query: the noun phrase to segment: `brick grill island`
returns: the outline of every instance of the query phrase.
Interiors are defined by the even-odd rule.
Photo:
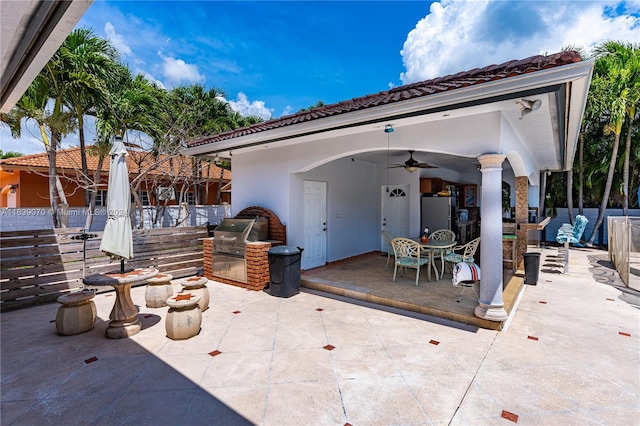
[[[245,209],[240,212],[236,217],[258,217],[267,218],[268,222],[268,239],[264,241],[246,241],[245,246],[246,282],[236,280],[214,275],[214,258],[217,254],[214,250],[214,238],[204,238],[203,243],[204,267],[204,274],[208,279],[252,290],[260,291],[269,285],[270,277],[269,270],[268,251],[272,246],[283,245],[286,240],[286,228],[275,214],[268,209],[253,206]]]
[[[259,291],[264,289],[269,283],[270,277],[269,272],[268,251],[272,246],[272,242],[246,242],[246,259],[247,279],[246,283],[213,275],[213,261],[215,254],[213,251],[213,238],[207,238],[203,240],[204,258],[204,274],[208,279],[249,289]]]

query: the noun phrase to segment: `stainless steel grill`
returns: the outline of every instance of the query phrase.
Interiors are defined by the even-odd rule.
[[[236,218],[234,219],[225,219],[217,226],[213,232],[213,275],[216,276],[246,283],[247,282],[246,269],[246,243],[249,241],[258,241],[267,239],[267,232],[265,232],[267,222],[267,218]]]

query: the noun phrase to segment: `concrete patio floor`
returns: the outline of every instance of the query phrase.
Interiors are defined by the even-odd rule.
[[[608,266],[606,252],[590,249],[571,249],[571,275],[561,274],[555,258],[556,248],[542,250],[542,268],[537,287],[526,284],[503,332],[391,308],[381,309],[365,302],[344,301],[309,289],[287,299],[209,281],[211,301],[198,335],[186,341],[173,341],[165,337],[164,321],[168,308],[145,308],[144,287],[133,288],[132,298],[139,307],[144,330],[128,339],[110,340],[103,337],[115,296],[113,292],[95,296],[98,318],[95,329],[75,336],[58,336],[55,330],[56,303],[1,314],[1,424],[6,425],[178,425],[225,425],[246,424],[269,425],[459,425],[526,424],[539,425],[636,425],[640,416],[640,314],[638,294],[623,287],[616,272]]]
[[[377,252],[360,256],[349,260],[336,262],[323,267],[311,269],[302,273],[302,286],[306,288],[381,305],[424,314],[489,329],[501,329],[504,323],[485,320],[474,316],[474,310],[477,305],[477,298],[471,288],[465,289],[462,299],[458,302],[458,297],[463,288],[452,286],[452,273],[446,269],[440,280],[436,280],[434,272],[429,282],[426,267],[421,268],[418,286],[415,285],[415,270],[409,269],[403,276],[399,270],[393,282],[394,262],[392,257],[387,267],[387,255]],[[524,282],[524,271],[518,271],[515,275],[511,269],[505,269],[503,279],[503,303],[508,314],[512,311]],[[475,291],[479,293],[479,284],[475,284]]]

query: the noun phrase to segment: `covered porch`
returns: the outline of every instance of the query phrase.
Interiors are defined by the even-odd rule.
[[[458,205],[479,208],[481,244],[480,252],[482,277],[473,316],[500,324],[509,319],[502,294],[505,287],[502,252],[503,238],[503,181],[508,177],[515,192],[515,223],[526,223],[529,209],[538,206],[547,171],[570,170],[572,164],[593,63],[582,62],[577,52],[562,52],[554,55],[532,57],[404,86],[276,119],[244,128],[191,141],[183,152],[187,155],[230,159],[233,167],[233,213],[251,205],[260,205],[275,212],[287,227],[287,245],[305,248],[300,267],[309,271],[380,250],[384,244],[379,231],[390,229],[395,237],[415,238],[421,230],[421,178],[436,178],[475,189],[470,201]],[[429,164],[423,168],[408,165],[407,154],[415,153],[415,161]],[[525,239],[520,226],[517,245],[521,247]]]
[[[483,319],[473,313],[479,301],[470,288],[466,289],[461,300],[456,302],[462,289],[452,285],[452,273],[446,270],[440,280],[428,281],[425,267],[420,274],[419,286],[415,286],[415,270],[410,270],[403,276],[398,275],[395,282],[392,281],[393,273],[393,257],[386,270],[387,255],[378,251],[335,262],[329,263],[322,267],[302,271],[301,287],[374,304],[432,316],[475,326],[486,329],[501,330],[508,319],[500,322]],[[503,268],[503,278],[504,288],[502,294],[505,311],[510,317],[515,307],[517,299],[524,285],[524,275],[522,270],[517,270],[514,274],[511,268]],[[479,282],[475,290],[479,292]]]

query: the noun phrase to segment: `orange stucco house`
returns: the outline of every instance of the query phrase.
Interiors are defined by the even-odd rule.
[[[138,196],[144,205],[157,205],[166,202],[170,205],[182,202],[189,204],[215,204],[219,185],[224,186],[230,183],[231,172],[212,164],[207,164],[194,172],[192,165],[192,157],[182,156],[161,156],[155,159],[150,152],[131,150],[127,159],[131,183],[137,186]],[[48,193],[49,160],[46,153],[29,155],[0,160],[0,207],[49,207],[50,203]],[[80,148],[57,151],[57,162],[58,174],[70,207],[84,207],[84,189],[80,186],[81,164]],[[109,168],[109,157],[102,164],[102,174],[98,187],[97,206],[105,205]],[[87,161],[89,173],[92,178],[98,165],[98,157],[88,154],[91,150],[87,148]],[[230,203],[230,192],[222,191],[219,203],[225,202]]]

